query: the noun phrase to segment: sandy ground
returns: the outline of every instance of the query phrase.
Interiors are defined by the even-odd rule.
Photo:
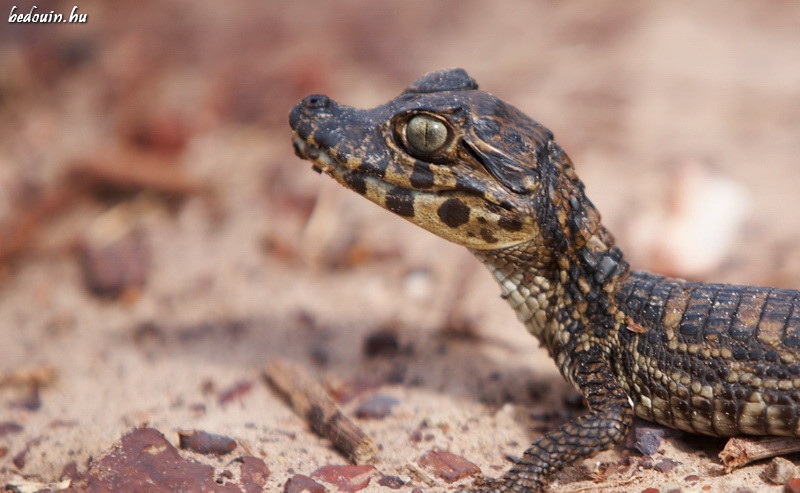
[[[470,483],[471,477],[449,484],[418,462],[431,450],[444,449],[475,463],[486,476],[497,476],[538,436],[581,410],[575,394],[506,307],[489,275],[466,253],[345,191],[292,155],[286,118],[289,108],[307,93],[324,92],[345,103],[366,107],[384,102],[425,71],[461,65],[483,86],[550,127],[576,164],[592,198],[635,266],[705,280],[800,288],[800,250],[797,227],[800,138],[799,3],[778,1],[732,5],[726,2],[394,2],[235,2],[224,5],[182,1],[114,5],[81,1],[87,24],[0,24],[0,375],[0,485],[25,480],[48,483],[87,472],[125,433],[142,426],[154,428],[176,447],[180,431],[200,430],[233,438],[238,448],[220,457],[181,450],[181,457],[211,465],[217,485],[241,486],[238,457],[257,457],[270,469],[257,488],[280,492],[292,476],[348,462],[263,382],[262,369],[271,358],[283,357],[307,369],[337,395],[347,415],[377,396],[397,399],[390,416],[380,419],[353,418],[381,447],[367,491],[390,491],[378,478],[394,475],[406,483],[398,491],[438,491]],[[652,458],[620,446],[558,475],[552,491],[783,491],[761,479],[764,463],[724,474],[717,456],[725,441],[687,436],[667,439]],[[373,356],[365,347],[375,334],[388,334],[398,347]],[[688,244],[701,266],[685,265],[669,254]],[[652,221],[680,226],[648,240]],[[667,459],[679,463],[665,473],[652,466]],[[684,211],[683,203],[723,205]],[[54,3],[53,10],[69,12],[73,4]],[[722,234],[706,226],[731,223]]]

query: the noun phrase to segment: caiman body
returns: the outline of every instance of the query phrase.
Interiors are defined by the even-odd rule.
[[[322,95],[309,96],[293,108],[290,119],[296,153],[353,191],[441,237],[469,248],[493,273],[505,297],[530,332],[547,348],[564,377],[584,395],[590,412],[539,438],[502,479],[488,482],[485,491],[540,491],[552,472],[622,441],[635,415],[673,428],[715,436],[751,435],[800,435],[800,292],[773,288],[694,283],[631,270],[583,188],[571,162],[550,131],[512,106],[481,90],[462,69],[428,73],[387,104],[364,110],[341,105]]]

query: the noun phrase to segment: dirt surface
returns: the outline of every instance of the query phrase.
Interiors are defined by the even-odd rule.
[[[491,278],[466,251],[426,233],[317,175],[292,154],[286,115],[293,104],[308,93],[326,93],[345,103],[368,107],[385,102],[422,73],[444,67],[462,66],[485,88],[550,127],[574,161],[604,219],[635,266],[696,279],[800,288],[800,234],[797,229],[800,135],[800,4],[793,2],[537,2],[421,1],[406,2],[78,2],[86,24],[10,24],[0,15],[0,389],[0,485],[28,481],[58,489],[108,491],[147,485],[151,491],[313,491],[321,485],[329,491],[439,491],[470,483],[477,473],[498,477],[533,439],[581,411],[580,400],[502,300]],[[666,437],[649,457],[623,445],[559,474],[552,491],[784,491],[762,479],[763,462],[725,474],[717,457],[725,441],[684,435]],[[320,437],[264,381],[263,368],[277,356],[308,370],[380,448],[373,466],[355,467]],[[29,13],[32,3],[2,2],[2,12]],[[70,13],[73,3],[51,2],[37,11]]]

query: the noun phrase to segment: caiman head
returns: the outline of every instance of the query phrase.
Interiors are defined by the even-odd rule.
[[[574,176],[568,159],[553,141],[552,133],[514,107],[479,89],[477,84],[463,69],[450,69],[429,73],[413,83],[397,97],[385,104],[371,109],[358,109],[340,104],[324,95],[310,95],[295,105],[290,114],[294,149],[298,156],[312,162],[315,169],[328,174],[340,183],[390,211],[450,241],[478,250],[498,249],[521,244],[541,235],[543,228],[559,230],[566,226],[566,217],[559,217],[554,200],[568,207],[569,197],[552,195],[558,186],[554,177]]]

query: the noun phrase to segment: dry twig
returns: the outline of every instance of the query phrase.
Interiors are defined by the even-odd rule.
[[[719,457],[728,472],[751,462],[762,459],[783,455],[800,451],[800,439],[795,437],[736,437],[730,439],[720,453]]]
[[[267,366],[264,373],[269,383],[286,398],[293,410],[307,421],[313,431],[331,440],[336,448],[355,464],[362,464],[374,461],[377,455],[377,448],[372,439],[347,417],[342,412],[318,381],[301,368],[284,360],[275,358]]]

